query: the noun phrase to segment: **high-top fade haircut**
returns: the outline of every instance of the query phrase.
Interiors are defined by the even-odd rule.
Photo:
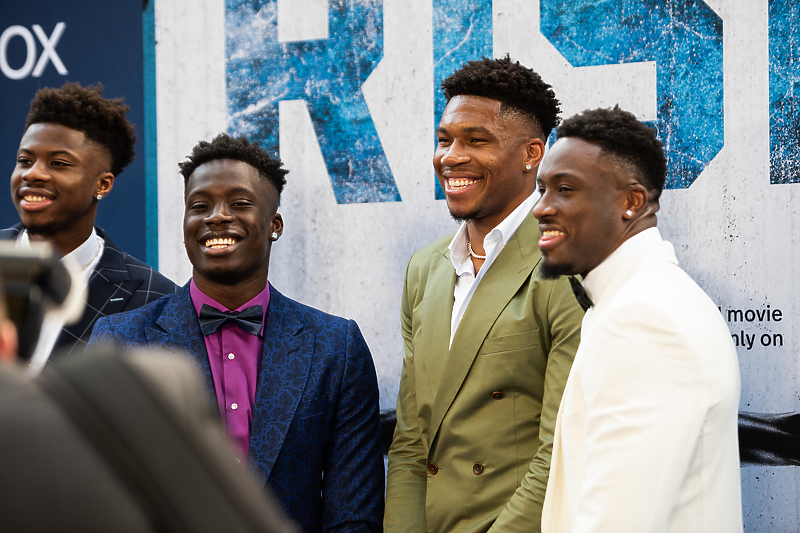
[[[84,133],[87,138],[107,150],[111,159],[110,172],[115,176],[119,175],[125,167],[134,160],[136,135],[134,126],[125,118],[125,113],[130,110],[123,98],[113,99],[102,98],[103,87],[101,83],[84,87],[77,83],[66,82],[61,88],[44,88],[39,90],[32,101],[25,125],[25,132],[32,124],[53,123]]]
[[[193,172],[201,165],[214,160],[227,159],[244,162],[256,169],[261,177],[271,182],[277,190],[279,199],[286,182],[285,176],[288,172],[282,165],[280,159],[271,157],[268,153],[256,143],[251,143],[245,136],[233,137],[221,132],[211,142],[201,141],[195,146],[186,161],[179,163],[180,172],[183,176],[185,187]]]
[[[521,115],[535,130],[545,142],[552,130],[559,122],[560,104],[551,86],[543,81],[539,74],[507,57],[496,59],[484,58],[480,60],[468,62],[441,83],[441,87],[448,102],[455,96],[475,96],[493,99],[501,102],[501,115],[515,112]]]
[[[586,110],[565,120],[556,130],[557,138],[573,137],[598,145],[610,156],[616,159],[620,164],[631,166],[638,175],[639,181],[647,188],[650,195],[650,201],[657,202],[662,192],[665,182],[667,170],[667,162],[663,149],[663,145],[656,137],[656,130],[639,121],[632,113],[623,110],[617,105],[613,108],[600,108],[592,110]]]

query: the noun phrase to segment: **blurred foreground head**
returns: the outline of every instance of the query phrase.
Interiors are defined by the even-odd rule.
[[[36,348],[44,317],[51,312],[65,313],[69,319],[81,316],[83,305],[83,294],[76,294],[75,276],[59,261],[53,246],[47,243],[32,243],[31,248],[22,248],[11,242],[0,242],[0,337],[0,357],[4,362],[16,359],[29,362],[33,372],[38,372],[47,360],[29,361]]]
[[[0,361],[4,363],[12,362],[16,359],[17,349],[17,334],[15,326],[8,317],[6,309],[6,305],[1,272],[0,274]]]

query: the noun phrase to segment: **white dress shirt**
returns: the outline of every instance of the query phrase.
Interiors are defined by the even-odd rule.
[[[451,328],[450,345],[463,315],[479,283],[507,242],[529,214],[539,197],[539,191],[535,191],[500,223],[488,233],[484,239],[483,245],[486,258],[476,277],[467,244],[467,223],[464,222],[454,236],[449,246],[451,260],[457,275],[454,292],[454,302],[451,320]]]
[[[104,249],[104,241],[93,228],[89,237],[77,248],[60,259],[61,263],[73,270],[80,272],[78,292],[75,294],[85,294],[88,284],[89,278],[99,262]],[[49,357],[66,322],[69,314],[69,306],[64,306],[59,309],[46,312],[42,325],[39,338],[34,353],[31,358],[32,366],[41,367]],[[21,247],[30,248],[30,239],[27,231],[23,229],[17,240],[17,246]]]

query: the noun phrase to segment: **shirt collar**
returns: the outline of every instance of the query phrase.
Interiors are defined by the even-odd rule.
[[[98,240],[98,236],[93,226],[90,236],[79,246],[71,252],[60,258],[63,260],[71,261],[80,268],[90,263],[96,258],[96,254],[100,245]],[[17,245],[24,247],[30,247],[30,236],[25,228],[19,235],[17,239]]]
[[[593,302],[597,302],[600,295],[614,273],[625,258],[639,249],[653,243],[661,242],[662,239],[657,227],[653,227],[645,230],[631,237],[624,242],[602,262],[596,267],[588,273],[583,282],[585,288],[589,297]]]
[[[490,243],[502,242],[503,247],[529,214],[539,197],[538,189],[522,202],[519,206],[494,228],[487,235],[484,240],[484,250],[488,247]],[[467,230],[465,221],[461,225],[448,246],[452,263],[458,275],[468,272],[473,272],[473,268],[469,260],[469,252],[467,246]]]
[[[192,279],[190,282],[190,295],[197,315],[199,315],[203,304],[207,304],[221,311],[241,311],[249,307],[256,305],[261,305],[263,314],[262,321],[261,336],[263,337],[264,330],[266,323],[266,314],[270,299],[270,287],[269,282],[264,289],[250,300],[234,310],[230,310],[200,290]]]

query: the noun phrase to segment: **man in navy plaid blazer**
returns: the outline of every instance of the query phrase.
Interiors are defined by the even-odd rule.
[[[111,191],[115,178],[134,158],[135,130],[125,117],[128,107],[119,99],[105,99],[101,96],[102,86],[88,87],[67,83],[59,89],[47,88],[39,90],[31,103],[11,180],[11,197],[20,217],[20,225],[0,231],[0,240],[16,240],[21,247],[34,240],[49,240],[82,272],[88,291],[85,311],[78,322],[67,327],[60,323],[46,324],[37,350],[54,351],[63,356],[84,352],[94,325],[98,318],[138,307],[176,290],[175,284],[144,263],[121,251],[103,230],[94,226],[98,203]]]

